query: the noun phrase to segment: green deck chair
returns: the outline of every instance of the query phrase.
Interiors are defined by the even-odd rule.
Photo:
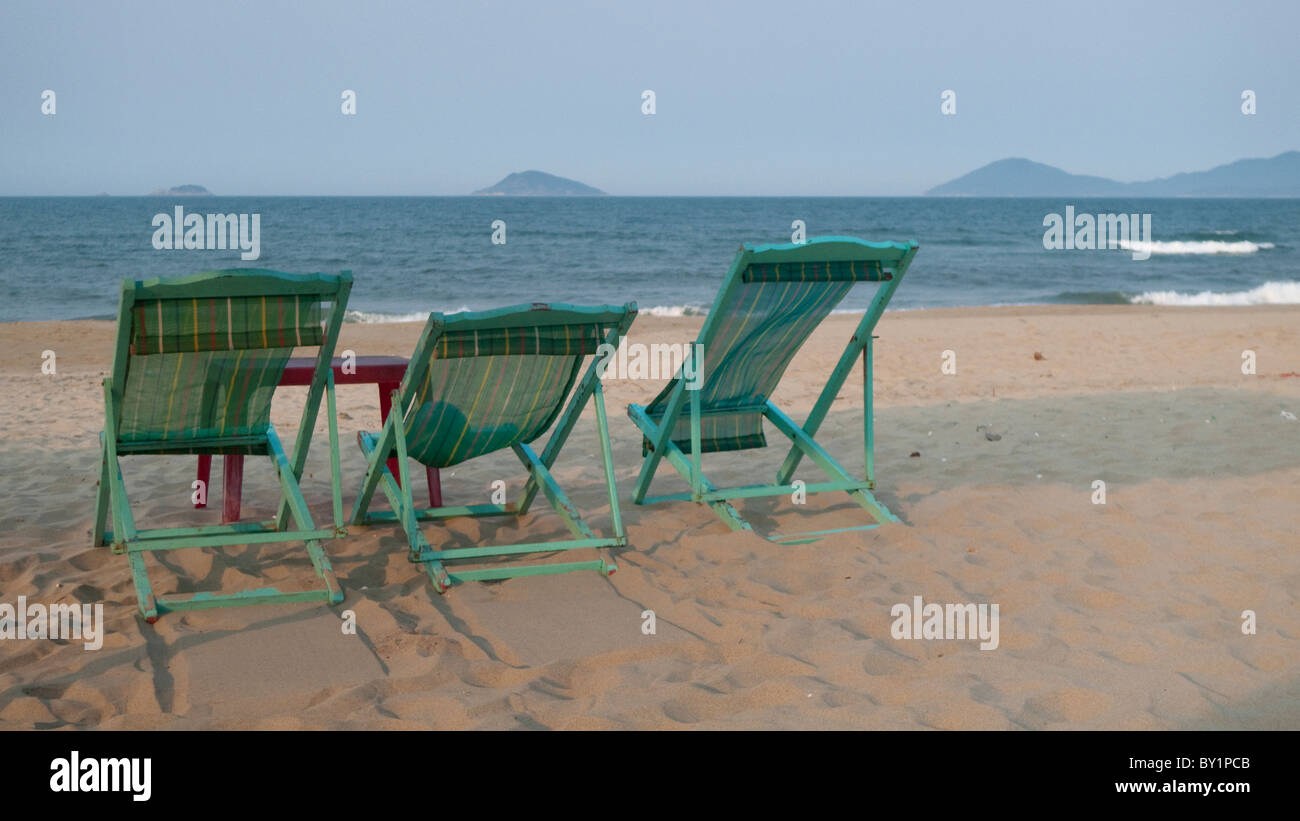
[[[833,236],[809,239],[805,244],[742,245],[705,321],[692,355],[702,361],[690,363],[647,406],[629,405],[628,414],[643,433],[643,462],[632,499],[637,504],[683,499],[708,504],[732,530],[752,530],[729,500],[793,494],[799,487],[790,478],[804,455],[829,475],[831,481],[803,484],[804,492],[845,491],[874,517],[876,524],[771,537],[773,541],[798,543],[843,530],[865,529],[898,519],[869,492],[874,488],[872,385],[872,332],[918,249],[917,243],[878,243]],[[769,399],[797,352],[813,331],[858,282],[878,283],[874,297],[803,426],[798,425]],[[865,480],[853,478],[814,438],[860,352],[864,370]],[[793,443],[772,484],[718,490],[701,472],[701,454],[766,447],[763,418]],[[646,498],[647,491],[663,457],[689,482],[690,492]]]
[[[141,615],[151,624],[166,611],[279,602],[314,601],[340,602],[343,597],[320,542],[343,534],[339,456],[331,359],[352,283],[351,273],[296,275],[258,269],[232,269],[178,278],[123,282],[112,373],[104,380],[105,427],[101,435],[101,467],[94,519],[94,544],[127,554]],[[272,521],[143,530],[136,528],[118,458],[143,454],[260,454],[268,456],[282,489],[276,517]],[[324,588],[294,593],[265,588],[224,595],[203,592],[185,596],[154,597],[143,558],[150,551],[300,541],[304,544]],[[294,347],[318,347],[315,373],[304,408],[292,457],[287,456],[269,420],[272,397]],[[316,528],[299,487],[323,391],[327,394],[335,522],[331,528]],[[325,303],[329,303],[328,321],[322,325]],[[111,530],[105,529],[111,508]]]
[[[588,548],[610,548],[626,546],[613,469],[599,366],[615,351],[637,314],[634,302],[623,306],[524,305],[479,312],[431,313],[381,432],[358,434],[359,443],[368,460],[367,474],[352,511],[352,524],[399,523],[408,541],[411,561],[421,563],[438,592],[445,592],[452,583],[558,573],[588,569],[610,575],[617,565],[603,556],[591,561],[521,565],[498,562],[485,568],[462,569],[449,562]],[[407,456],[429,467],[443,468],[507,448],[512,449],[529,475],[518,503],[416,509],[407,470]],[[614,537],[597,538],[550,473],[551,468],[589,399],[594,401]],[[525,515],[540,489],[575,538],[570,540],[494,546],[433,549],[418,523],[467,516]],[[387,495],[392,511],[367,512],[377,486]],[[529,445],[555,423],[555,428],[539,456]],[[593,359],[565,405],[586,356]],[[385,460],[397,455],[400,477],[394,477]]]

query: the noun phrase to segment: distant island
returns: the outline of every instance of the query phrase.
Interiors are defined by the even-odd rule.
[[[212,196],[211,192],[201,185],[187,184],[153,191],[150,196]]]
[[[475,191],[473,195],[524,196],[606,196],[605,192],[579,182],[534,170],[511,173],[493,186]]]
[[[963,176],[930,189],[926,196],[1019,197],[1092,196],[1125,197],[1300,197],[1300,151],[1288,151],[1271,158],[1243,159],[1204,171],[1178,174],[1170,177],[1140,182],[1125,183],[1102,177],[1072,174],[1055,167],[1021,158],[1012,158],[996,161]]]

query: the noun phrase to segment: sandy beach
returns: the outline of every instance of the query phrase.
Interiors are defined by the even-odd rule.
[[[1300,729],[1300,397],[1300,306],[1213,308],[1047,306],[888,312],[880,325],[876,351],[877,496],[904,522],[791,547],[758,535],[866,524],[865,513],[841,494],[755,501],[742,507],[760,533],[730,533],[707,507],[686,503],[622,507],[630,538],[612,578],[585,573],[460,585],[438,596],[393,527],[358,528],[325,546],[347,597],[339,607],[299,604],[166,614],[152,627],[139,620],[126,559],[89,544],[103,398],[114,327],[103,320],[0,324],[0,376],[0,601],[103,602],[107,634],[99,651],[62,641],[0,641],[0,728],[451,728]],[[148,561],[158,591],[224,590],[313,581],[305,551],[298,546],[181,551]],[[207,511],[190,508],[193,457],[135,457],[122,462],[138,520],[145,527],[219,522],[220,459]],[[902,640],[891,637],[891,608],[916,596],[928,602],[996,602],[1000,612],[1000,645],[988,651],[969,640]],[[774,400],[801,421],[857,319],[837,314],[824,323],[795,361]],[[587,411],[555,471],[598,532],[609,524],[592,414]],[[522,522],[475,520],[425,526],[436,546],[566,537],[560,519],[540,507]],[[369,385],[338,388],[345,507],[350,506],[365,469],[354,434],[378,428],[377,392]],[[640,438],[623,409],[654,396],[662,381],[607,381],[618,482],[625,500],[640,464]],[[485,502],[496,479],[518,494],[524,479],[512,454],[500,453],[443,472],[447,504]],[[818,438],[855,474],[863,470],[861,372],[854,371]],[[767,450],[707,456],[704,468],[719,485],[767,480],[786,453],[778,436]],[[409,356],[420,324],[346,325],[338,349]],[[320,421],[302,486],[317,522],[330,519],[326,428]],[[269,466],[250,457],[244,479],[244,517],[272,516],[277,490]],[[695,337],[700,319],[642,316],[632,328],[630,342],[681,342]],[[305,389],[279,390],[272,415],[282,439],[291,443]],[[655,489],[675,493],[685,485],[665,466]],[[40,372],[45,350],[56,352],[57,373]],[[1257,373],[1242,374],[1244,350],[1255,351]],[[355,613],[356,635],[341,630],[343,610]],[[941,373],[943,351],[955,353],[956,373]],[[805,462],[797,477],[820,482],[822,474]],[[1242,633],[1245,610],[1256,613],[1256,633]],[[641,630],[646,609],[655,613],[656,633]],[[1094,504],[1096,480],[1105,482],[1106,504]]]

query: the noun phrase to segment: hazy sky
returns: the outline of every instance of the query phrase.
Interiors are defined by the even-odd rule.
[[[4,0],[0,8],[0,194],[139,194],[181,183],[199,183],[220,194],[461,194],[489,185],[513,170],[540,169],[625,195],[911,195],[1001,157],[1022,156],[1073,171],[1135,181],[1300,148],[1300,2],[1223,2],[1146,3],[808,2],[489,3],[71,2]],[[357,92],[357,115],[339,112],[344,88]],[[939,113],[944,89],[957,92],[956,116]],[[1257,114],[1241,114],[1242,89],[1256,91]],[[56,115],[40,113],[44,89],[56,91]],[[657,113],[643,116],[641,93],[655,91]]]

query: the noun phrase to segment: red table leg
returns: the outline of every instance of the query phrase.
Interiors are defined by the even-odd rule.
[[[430,504],[431,507],[442,507],[440,476],[437,468],[426,467],[426,476],[428,484]],[[391,392],[400,388],[400,383],[378,383],[380,398],[381,422],[386,422],[391,408]],[[387,462],[388,467],[396,479],[400,475],[396,457],[392,457]]]
[[[223,524],[237,522],[240,517],[242,484],[243,454],[224,455],[223,468]],[[356,378],[349,379],[347,374],[338,377],[338,358],[333,363],[337,379],[353,383],[371,382],[375,378],[391,378],[404,372],[407,362],[399,357],[368,357],[367,371],[353,374]],[[309,385],[316,365],[312,359],[292,359],[289,363],[280,381],[280,385]],[[399,381],[377,382],[380,397],[381,422],[385,422],[392,408],[391,394],[401,386]],[[443,506],[439,470],[426,466],[430,505],[435,508]],[[206,508],[206,498],[210,491],[211,455],[199,454],[197,478],[205,483],[204,503],[195,504],[196,508]],[[395,456],[386,461],[394,476],[399,476],[399,466]]]
[[[210,486],[211,454],[202,454],[198,456],[197,478],[202,484],[202,501],[195,503],[194,506],[197,510],[206,508],[206,501]]]
[[[391,392],[400,388],[400,383],[378,383],[381,418],[381,425],[387,421],[391,408]],[[398,462],[396,457],[390,457],[387,461],[387,466],[400,486],[400,474]]]
[[[430,505],[432,507],[442,507],[442,500],[439,470],[434,467],[426,467],[426,476],[428,484]]]
[[[231,454],[223,456],[223,505],[222,524],[236,523],[240,517],[242,486],[242,477],[244,457],[242,454]]]

